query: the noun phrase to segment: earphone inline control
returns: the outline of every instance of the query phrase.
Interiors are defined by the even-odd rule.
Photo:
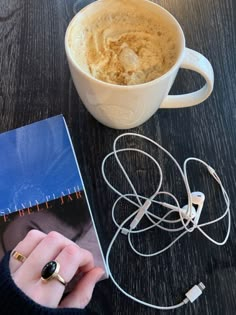
[[[196,229],[200,232],[210,241],[217,245],[224,245],[229,237],[231,224],[230,207],[230,201],[227,193],[220,179],[213,168],[203,161],[199,159],[191,157],[185,160],[182,171],[182,169],[174,157],[165,149],[153,140],[142,135],[131,133],[124,133],[116,138],[113,144],[113,151],[106,156],[102,163],[102,170],[103,178],[111,189],[119,196],[114,203],[112,209],[112,218],[114,223],[117,227],[117,230],[111,241],[106,254],[106,264],[109,276],[118,289],[128,297],[137,302],[152,308],[164,310],[169,310],[178,308],[190,302],[194,302],[202,293],[206,286],[201,282],[193,287],[185,294],[185,298],[180,303],[168,306],[161,306],[148,303],[137,298],[131,295],[121,287],[114,278],[109,265],[109,258],[112,247],[120,232],[127,237],[131,249],[137,254],[144,257],[150,257],[161,254],[172,246],[186,234],[192,232]],[[116,149],[117,143],[122,137],[137,137],[147,141],[156,146],[163,151],[170,157],[177,167],[185,185],[188,198],[188,205],[180,207],[178,200],[171,192],[161,191],[163,176],[162,170],[157,160],[146,152],[136,148],[130,148]],[[203,164],[219,185],[225,202],[226,208],[221,216],[213,220],[199,224],[199,220],[203,209],[205,198],[205,194],[199,191],[191,192],[189,185],[187,173],[187,164],[191,160]],[[155,164],[160,174],[160,178],[155,193],[148,197],[138,195],[136,190],[118,156],[120,153],[129,151],[139,152],[150,158]],[[159,228],[164,231],[169,232],[181,232],[170,244],[158,251],[151,253],[143,253],[136,249],[131,240],[131,235],[144,232],[153,228]],[[105,173],[105,166],[108,159],[114,156],[118,165],[123,173],[133,192],[128,194],[123,194],[116,189],[108,180]],[[227,216],[228,220],[228,226],[224,241],[218,241],[209,236],[203,229],[205,227],[220,221]],[[115,218],[115,213],[117,206],[124,199],[138,208],[119,225]],[[161,217],[155,214],[149,210],[151,205],[160,206],[170,210],[166,214]],[[142,229],[137,229],[139,223],[144,216],[150,221],[150,225]],[[162,195],[166,195],[173,199],[174,204],[163,202],[157,199]],[[174,213],[178,213],[179,219],[168,219]]]

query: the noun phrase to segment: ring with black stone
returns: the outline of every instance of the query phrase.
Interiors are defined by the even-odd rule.
[[[58,280],[59,282],[65,286],[67,284],[65,280],[59,275],[60,265],[57,261],[50,261],[42,268],[41,275],[41,279],[44,281],[48,281],[54,279]]]

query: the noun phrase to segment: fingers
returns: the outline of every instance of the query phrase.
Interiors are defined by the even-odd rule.
[[[62,235],[58,233],[53,231],[48,234],[33,250],[24,263],[21,268],[17,270],[17,272],[26,273],[27,270],[34,270],[34,274],[33,279],[37,279],[41,277],[41,271],[44,265],[48,262],[55,259],[65,246],[75,243],[66,238]],[[29,272],[26,280],[31,280],[31,275]]]
[[[80,279],[78,283],[75,287],[72,292],[67,295],[62,301],[59,306],[60,307],[81,308],[85,308],[89,302],[92,296],[92,295],[95,285],[101,278],[104,274],[104,270],[103,269],[99,267],[95,267],[89,271]]]
[[[68,283],[74,276],[78,270],[81,266],[88,271],[94,267],[94,263],[92,254],[86,250],[81,248],[75,244],[70,244],[64,247],[64,248],[55,259],[60,265],[59,275]],[[45,303],[49,307],[54,307],[58,306],[58,303],[61,299],[64,292],[65,288],[57,279],[52,279],[48,281],[44,282],[40,279],[38,279],[37,288],[38,286],[38,292],[41,292],[41,294],[37,293],[37,301],[41,304]]]
[[[92,254],[88,251],[81,248],[73,242],[56,232],[51,232],[47,235],[46,234],[36,231],[28,233],[25,239],[16,246],[16,250],[28,257],[23,263],[16,261],[12,261],[13,265],[12,268],[15,270],[13,279],[19,288],[32,299],[39,304],[49,307],[57,307],[61,299],[66,287],[55,278],[45,281],[41,280],[41,273],[42,269],[49,261],[56,260],[60,265],[59,275],[67,282],[68,282],[80,271],[87,273],[94,269],[94,262]],[[15,268],[14,264],[15,262],[18,264]],[[93,287],[96,282],[94,282]]]
[[[27,258],[31,253],[36,246],[46,237],[46,234],[37,230],[32,230],[30,231],[29,231],[25,238],[20,242],[17,245],[13,250],[12,253],[15,251],[21,254]],[[11,257],[9,263],[9,265],[11,273],[17,272],[16,271],[17,269],[22,266],[22,262],[19,261]]]

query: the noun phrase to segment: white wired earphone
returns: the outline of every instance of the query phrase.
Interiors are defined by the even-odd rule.
[[[197,229],[210,241],[217,245],[224,245],[229,237],[231,224],[230,207],[230,201],[221,181],[214,169],[205,162],[197,158],[191,157],[184,161],[183,170],[173,156],[164,148],[153,140],[140,134],[130,133],[125,133],[118,136],[113,143],[113,151],[106,156],[102,163],[102,171],[103,177],[107,184],[113,191],[119,195],[112,208],[112,218],[114,223],[118,228],[112,239],[108,248],[106,256],[106,264],[108,273],[111,279],[118,289],[128,297],[137,302],[146,306],[151,307],[156,309],[167,310],[175,309],[184,305],[189,302],[194,302],[202,293],[205,287],[201,281],[198,285],[194,285],[185,295],[183,301],[177,304],[168,306],[160,306],[148,303],[137,298],[131,295],[121,287],[114,278],[110,269],[109,258],[112,247],[119,233],[121,233],[126,236],[133,251],[137,254],[144,257],[151,257],[162,253],[170,248],[176,242],[186,234],[192,232]],[[184,182],[186,188],[188,199],[188,205],[181,207],[176,197],[172,194],[161,190],[163,175],[161,167],[155,158],[146,152],[136,148],[127,148],[117,149],[117,144],[118,140],[125,137],[137,137],[146,140],[166,153],[170,157],[177,167]],[[187,173],[187,162],[194,161],[203,164],[219,185],[226,205],[226,209],[222,215],[216,219],[211,221],[199,224],[199,221],[204,204],[205,196],[202,192],[191,192],[189,185]],[[145,155],[155,163],[160,175],[158,186],[154,194],[149,197],[138,195],[133,184],[119,159],[118,154],[129,151],[138,152]],[[136,233],[141,233],[156,227],[168,232],[173,232],[180,231],[181,233],[169,244],[164,248],[156,252],[149,254],[142,253],[135,248],[131,240],[131,234]],[[105,166],[108,159],[114,156],[120,168],[128,182],[133,192],[128,194],[123,194],[116,189],[108,180],[105,174]],[[226,215],[228,218],[228,228],[224,240],[220,242],[209,236],[202,228],[208,226],[222,220]],[[119,202],[124,199],[138,208],[119,225],[115,218],[115,210]],[[170,209],[165,215],[161,217],[156,215],[148,209],[152,204]],[[172,198],[175,203],[174,205],[164,202],[158,201],[158,196],[167,195]],[[144,216],[150,221],[150,225],[142,229],[137,229],[137,226]],[[173,212],[179,214],[179,218],[174,220],[168,219]],[[129,227],[124,227],[129,223]],[[181,226],[176,227],[177,223]]]

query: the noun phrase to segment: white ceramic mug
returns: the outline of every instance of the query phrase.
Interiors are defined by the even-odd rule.
[[[160,77],[152,81],[146,83],[134,85],[117,85],[98,80],[88,73],[82,70],[73,58],[68,41],[71,29],[73,25],[90,16],[107,6],[107,0],[100,0],[92,3],[77,13],[68,26],[65,37],[65,45],[66,53],[72,77],[79,96],[89,112],[101,123],[109,127],[119,129],[128,129],[140,125],[146,121],[160,108],[181,108],[196,105],[204,101],[211,93],[213,89],[214,79],[214,75],[212,67],[209,61],[201,54],[185,47],[185,38],[182,30],[179,24],[173,16],[163,8],[153,2],[145,0],[139,0],[138,3],[143,5],[147,9],[160,15],[176,29],[178,38],[179,48],[179,53],[175,63],[170,70]],[[204,86],[197,91],[191,93],[179,95],[168,95],[180,67],[192,70],[202,75],[206,82]]]

